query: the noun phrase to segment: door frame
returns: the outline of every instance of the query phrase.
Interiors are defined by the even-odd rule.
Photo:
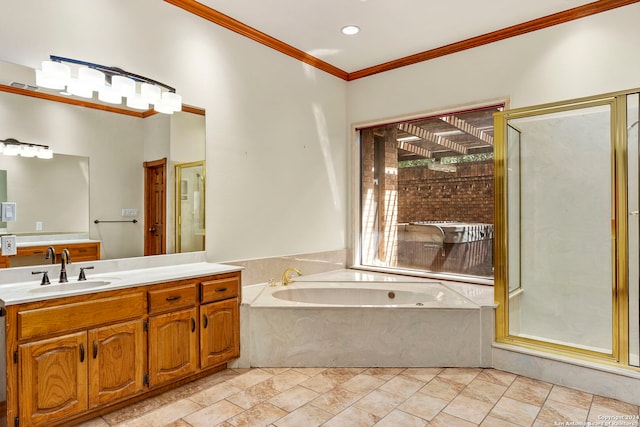
[[[629,365],[629,338],[628,333],[629,321],[628,240],[627,169],[626,99],[627,95],[640,92],[640,88],[510,110],[506,110],[495,114],[494,136],[495,146],[495,208],[496,226],[494,234],[495,238],[495,277],[494,292],[496,306],[495,341],[550,353],[638,371],[638,367]],[[612,265],[612,352],[608,354],[556,343],[511,335],[509,328],[509,265],[517,265],[519,260],[510,258],[508,232],[507,153],[506,148],[508,119],[525,117],[600,105],[609,105],[611,113],[611,160],[612,206],[611,233],[613,254]]]
[[[182,232],[182,211],[180,195],[182,194],[181,186],[182,176],[182,169],[187,168],[201,166],[202,168],[203,185],[201,193],[201,200],[200,202],[204,212],[203,219],[206,219],[206,190],[206,164],[204,160],[175,164],[175,216],[174,223],[175,253],[182,253]],[[205,238],[203,234],[203,251],[205,247]],[[203,229],[206,236],[206,228],[203,223]]]
[[[144,256],[150,255],[151,241],[148,236],[148,231],[146,228],[150,222],[153,190],[152,192],[153,187],[150,183],[150,171],[161,168],[163,173],[163,183],[164,187],[163,196],[160,202],[162,206],[160,210],[162,212],[161,217],[164,229],[162,235],[161,250],[161,254],[166,254],[166,242],[167,224],[166,220],[167,214],[166,210],[167,202],[167,157],[161,159],[152,161],[144,162],[143,166],[145,170],[144,177],[144,224],[145,228],[144,239]]]

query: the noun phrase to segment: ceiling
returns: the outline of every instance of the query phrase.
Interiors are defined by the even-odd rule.
[[[350,73],[503,29],[590,3],[594,0],[450,0],[444,1],[422,0],[198,0],[202,4],[344,71]],[[344,36],[339,29],[346,25],[357,25],[362,30],[356,36]]]

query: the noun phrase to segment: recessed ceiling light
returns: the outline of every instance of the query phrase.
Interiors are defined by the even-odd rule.
[[[347,25],[349,26],[344,26],[341,30],[342,33],[346,35],[355,35],[359,33],[360,32],[360,28],[358,26],[352,25]]]

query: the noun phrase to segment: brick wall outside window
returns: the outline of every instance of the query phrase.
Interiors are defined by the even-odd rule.
[[[450,173],[431,170],[425,167],[398,168],[398,223],[402,223],[418,221],[456,221],[463,222],[494,223],[493,210],[494,206],[493,161],[457,163],[457,172]]]

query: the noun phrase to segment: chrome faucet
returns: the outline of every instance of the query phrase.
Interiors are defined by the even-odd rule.
[[[71,260],[70,255],[68,249],[64,248],[61,254],[61,268],[59,282],[62,283],[68,282],[66,268],[66,264],[72,263],[71,262]]]
[[[287,268],[283,273],[281,282],[283,286],[287,286],[289,284],[293,282],[293,280],[290,274],[295,272],[298,276],[302,275],[301,271],[296,268],[291,267],[293,268]]]
[[[54,248],[51,246],[49,246],[46,251],[45,258],[45,260],[47,260],[51,259],[51,264],[55,264],[56,262],[56,254]]]

